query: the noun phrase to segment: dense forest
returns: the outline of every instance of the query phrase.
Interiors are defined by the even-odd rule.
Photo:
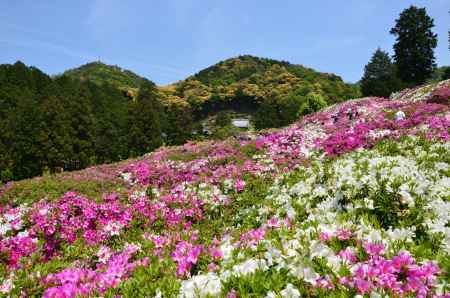
[[[199,122],[207,116],[228,109],[248,112],[254,115],[253,120],[257,129],[287,125],[302,115],[312,112],[326,105],[360,95],[357,87],[345,83],[337,75],[321,73],[302,66],[279,61],[248,56],[242,56],[226,60],[201,71],[185,80],[166,86],[158,87],[154,83],[127,70],[97,62],[87,64],[52,78],[35,67],[29,67],[21,62],[10,65],[0,65],[0,181],[21,179],[49,172],[81,169],[89,165],[112,162],[143,154],[164,144],[171,145],[180,144],[194,137],[193,132],[200,131]]]
[[[337,75],[318,72],[300,65],[291,64],[287,62],[245,55],[223,61],[211,66],[184,80],[160,89],[166,96],[177,101],[187,102],[191,108],[195,119],[200,119],[210,114],[226,109],[255,112],[254,119],[256,128],[280,127],[288,124],[298,119],[299,111],[304,103],[312,99],[317,99],[326,104],[334,103],[359,96],[359,90],[355,85],[347,84]]]

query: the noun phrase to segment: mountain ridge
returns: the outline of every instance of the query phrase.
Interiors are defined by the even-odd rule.
[[[165,85],[156,86],[162,93],[167,95],[167,100],[188,101],[188,97],[194,95],[207,98],[214,93],[223,98],[233,96],[237,89],[241,88],[251,96],[259,97],[267,96],[268,92],[266,89],[278,84],[284,84],[287,89],[291,89],[297,85],[319,80],[331,82],[324,88],[333,89],[334,85],[346,90],[335,96],[334,101],[339,96],[354,97],[358,94],[353,84],[344,82],[340,76],[330,73],[319,72],[299,64],[293,64],[289,62],[249,55],[242,55],[226,59],[205,68],[181,80]],[[142,80],[150,80],[133,72],[114,65],[110,65],[100,62],[91,62],[69,70],[62,73],[73,78],[92,80],[96,84],[110,83],[124,90],[131,90],[135,94]],[[278,82],[266,82],[260,78],[272,74]],[[254,85],[260,86],[264,87],[254,91]],[[114,78],[107,78],[108,72]]]

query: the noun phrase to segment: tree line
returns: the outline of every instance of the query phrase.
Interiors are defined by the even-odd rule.
[[[389,33],[395,36],[396,41],[393,46],[394,54],[392,60],[387,52],[379,48],[374,53],[369,62],[364,69],[364,74],[360,82],[361,91],[364,96],[377,96],[388,97],[393,92],[400,90],[404,88],[422,84],[431,80],[442,80],[450,78],[450,67],[436,68],[434,50],[437,45],[437,35],[431,30],[434,26],[434,21],[427,13],[425,8],[419,8],[415,6],[411,6],[402,12]]]
[[[76,80],[64,75],[52,78],[34,67],[28,67],[20,62],[10,65],[0,65],[0,181],[16,180],[39,175],[47,171],[57,171],[82,169],[89,165],[112,162],[143,154],[161,146],[164,142],[168,144],[180,144],[189,137],[188,129],[192,122],[187,111],[179,111],[176,107],[163,105],[158,94],[156,87],[151,81],[143,81],[136,98],[130,98],[120,90],[108,84],[97,85],[89,81]],[[182,117],[182,122],[170,119],[178,116]]]
[[[109,163],[144,154],[164,145],[177,145],[194,138],[203,138],[201,121],[209,115],[228,109],[253,113],[254,126],[258,129],[288,125],[303,115],[317,110],[326,105],[359,95],[357,89],[331,74],[322,74],[306,68],[279,61],[248,56],[228,60],[226,68],[220,64],[199,75],[197,79],[191,78],[174,85],[173,90],[168,91],[143,78],[132,76],[130,82],[126,81],[128,73],[118,76],[116,69],[100,63],[93,63],[83,67],[81,76],[74,70],[52,78],[35,67],[28,67],[20,61],[10,65],[0,65],[0,181],[18,180],[51,172],[78,170],[94,164]],[[128,85],[113,84],[125,81]]]

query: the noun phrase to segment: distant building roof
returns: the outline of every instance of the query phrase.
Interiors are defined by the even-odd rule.
[[[237,127],[240,128],[248,128],[250,123],[249,124],[249,119],[241,118],[234,118],[236,119],[232,119],[232,124]]]

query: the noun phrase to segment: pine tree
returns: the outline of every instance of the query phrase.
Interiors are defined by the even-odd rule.
[[[361,80],[361,91],[363,96],[371,96],[388,97],[391,93],[400,89],[400,82],[396,75],[396,70],[387,52],[383,51],[379,48],[378,48],[373,55],[371,59],[364,69],[364,74]]]
[[[397,20],[395,25],[390,31],[396,38],[396,42],[394,48],[395,53],[394,58],[398,71],[399,77],[406,83],[413,85],[424,83],[431,75],[435,66],[434,48],[437,46],[437,35],[430,30],[434,27],[433,19],[427,15],[425,8],[419,8],[412,6],[403,11]]]

